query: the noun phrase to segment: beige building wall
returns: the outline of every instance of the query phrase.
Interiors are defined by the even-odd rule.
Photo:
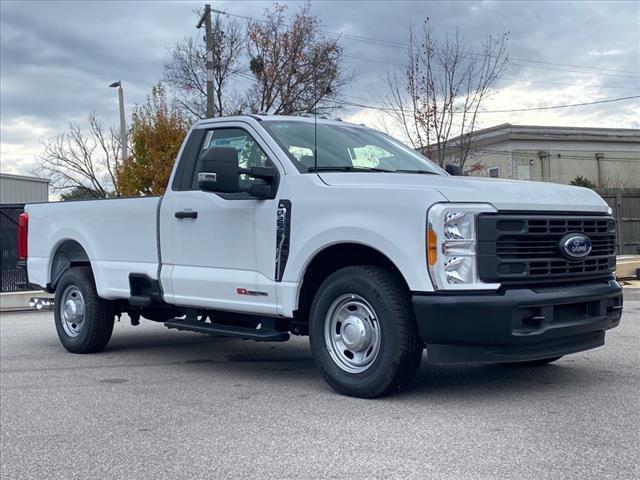
[[[499,177],[527,180],[546,181],[568,184],[579,175],[588,179],[598,186],[607,187],[640,187],[640,143],[624,142],[573,142],[569,140],[557,141],[539,140],[511,140],[497,142],[479,147],[473,150],[465,165],[465,170],[470,170],[470,175],[489,176],[499,173]],[[447,163],[453,163],[454,156],[447,158]],[[471,167],[477,165],[476,170]]]

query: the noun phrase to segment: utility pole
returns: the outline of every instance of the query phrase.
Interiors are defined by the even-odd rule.
[[[120,80],[109,85],[109,87],[114,88],[118,88],[119,106],[120,126],[121,148],[121,159],[124,163],[125,159],[126,161],[128,148],[127,143],[127,132],[125,118],[124,100],[122,84]]]
[[[196,26],[196,28],[200,29],[204,23],[205,27],[206,60],[207,81],[206,92],[206,115],[208,119],[214,116],[214,110],[213,63],[213,37],[211,17],[211,8],[210,4],[205,4],[205,8],[203,13]]]

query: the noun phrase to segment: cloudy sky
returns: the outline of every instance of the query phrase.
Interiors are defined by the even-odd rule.
[[[312,1],[312,10],[319,15],[327,35],[340,34],[347,67],[355,74],[354,81],[345,93],[347,100],[376,107],[386,93],[382,78],[386,69],[400,68],[407,28],[429,16],[439,32],[445,33],[458,24],[468,42],[476,42],[488,34],[511,33],[509,52],[512,62],[485,107],[489,110],[526,108],[586,102],[640,95],[640,2],[490,2]],[[143,102],[152,85],[159,80],[173,44],[186,36],[202,36],[195,31],[196,15],[192,12],[206,2],[99,2],[34,2],[0,1],[0,155],[2,172],[28,173],[41,149],[39,141],[63,131],[69,121],[85,122],[88,112],[96,111],[107,124],[117,125],[117,95],[107,84],[120,79],[124,82],[127,107]],[[640,100],[636,99],[576,108],[482,115],[482,127],[505,123],[640,128]],[[272,2],[215,1],[213,7],[236,15],[259,16]],[[380,110],[349,107],[339,114],[345,119],[378,127],[388,122]],[[299,5],[291,1],[290,12]]]

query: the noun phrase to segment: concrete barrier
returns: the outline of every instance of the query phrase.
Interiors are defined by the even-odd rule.
[[[616,276],[619,278],[637,278],[637,273],[640,268],[640,255],[622,255],[617,257],[616,262]]]
[[[35,310],[35,308],[28,305],[31,298],[36,297],[52,298],[54,296],[43,291],[22,291],[20,292],[10,292],[0,293],[0,312],[18,311],[25,310]]]

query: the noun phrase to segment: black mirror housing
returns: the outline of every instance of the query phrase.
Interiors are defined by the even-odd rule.
[[[199,190],[216,193],[232,193],[245,192],[256,199],[268,199],[275,198],[277,187],[278,172],[274,167],[261,167],[239,168],[237,149],[226,147],[211,147],[200,157],[197,178]],[[246,186],[240,186],[240,178],[242,174],[255,178],[261,179],[263,183]]]
[[[225,147],[211,147],[200,157],[198,172],[198,187],[200,190],[220,193],[236,193],[240,191],[239,179],[240,171],[238,163],[238,157],[236,149]]]
[[[266,184],[254,184],[249,186],[249,195],[255,198],[263,200],[266,199],[271,199],[275,197],[272,186],[265,183]]]
[[[456,176],[463,176],[464,174],[460,166],[453,164],[447,164],[445,168],[445,171],[451,175]]]
[[[273,184],[277,178],[277,170],[272,167],[267,167],[261,166],[257,167],[255,166],[248,169],[241,169],[241,173],[245,173],[250,176],[254,178],[258,178],[263,180],[269,184]]]

